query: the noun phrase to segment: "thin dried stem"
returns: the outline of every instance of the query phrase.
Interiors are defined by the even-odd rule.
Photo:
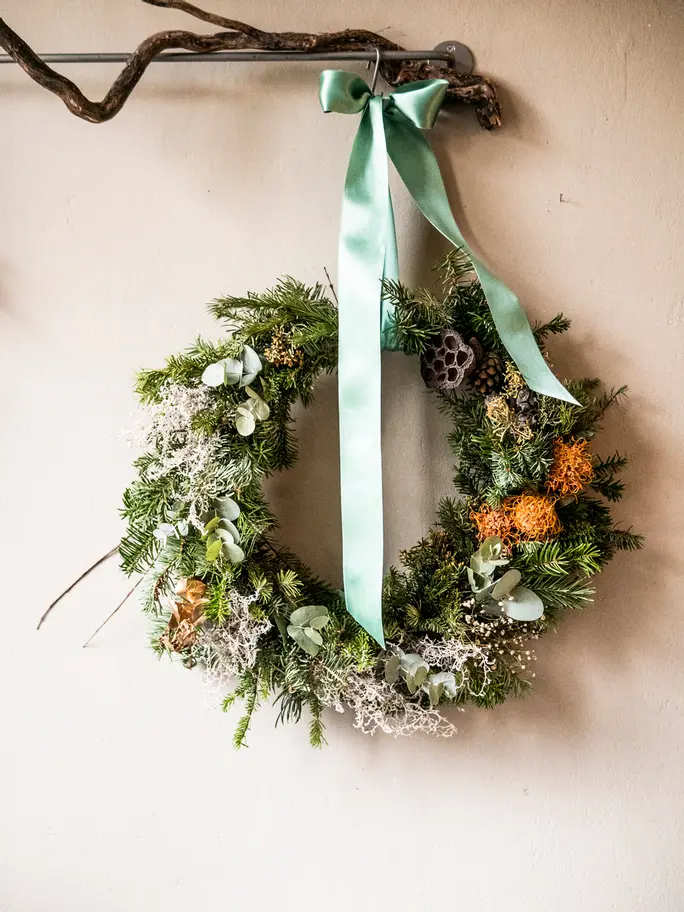
[[[268,37],[267,33],[245,23],[205,11],[194,5],[183,0],[141,0],[146,4],[158,7],[180,11],[213,25],[232,31],[237,31],[256,40],[261,40]]]
[[[68,587],[51,603],[40,619],[36,629],[39,630],[46,619],[57,604],[94,570],[113,556],[118,552],[119,544],[100,558],[91,566],[85,571]]]
[[[336,304],[337,304],[339,308],[339,301],[335,289],[328,271],[327,267],[324,267],[324,273],[328,282],[329,287]]]
[[[110,614],[98,627],[83,645],[82,648],[86,648],[92,641],[95,637],[117,613],[121,609],[143,581],[144,577],[141,577],[122,600]]]
[[[237,50],[291,50],[303,52],[382,49],[399,50],[405,49],[380,35],[363,29],[350,29],[333,33],[267,32],[242,22],[205,11],[184,0],[142,0],[147,4],[181,12],[226,30],[212,35],[201,35],[179,29],[156,33],[142,42],[134,52],[101,102],[90,101],[76,84],[47,65],[15,31],[0,17],[0,45],[36,83],[59,97],[73,114],[89,122],[100,123],[108,121],[121,110],[154,58],[165,51],[180,50],[197,53]],[[448,80],[447,99],[474,105],[480,124],[488,130],[501,125],[501,112],[494,85],[482,76],[462,73],[421,62],[407,61],[382,61],[380,72],[387,83],[396,87],[417,79],[440,77]]]

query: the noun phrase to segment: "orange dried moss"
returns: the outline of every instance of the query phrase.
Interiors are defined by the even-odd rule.
[[[477,511],[472,511],[470,517],[478,529],[478,537],[483,540],[491,536],[498,536],[507,547],[522,541],[547,541],[561,532],[561,524],[555,509],[555,498],[544,494],[526,493],[517,496],[507,497],[499,507],[495,508],[486,504]]]
[[[477,525],[479,539],[483,541],[488,537],[497,536],[501,538],[502,542],[506,545],[514,544],[519,538],[514,527],[513,518],[504,501],[500,507],[496,508],[486,504],[477,511],[472,511],[469,518]]]
[[[515,497],[506,498],[503,505],[510,513],[515,527],[519,534],[519,540],[530,541],[546,541],[560,533],[562,527],[555,508],[555,498],[543,494],[525,493]]]
[[[584,439],[567,443],[559,438],[554,442],[554,458],[547,481],[547,490],[559,497],[578,494],[594,477],[591,455],[587,452],[588,442]]]

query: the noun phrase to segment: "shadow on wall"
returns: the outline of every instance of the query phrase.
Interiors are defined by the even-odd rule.
[[[448,426],[436,407],[435,399],[425,388],[418,372],[418,360],[398,353],[386,353],[383,357],[383,439],[386,566],[398,563],[398,550],[413,545],[432,524],[439,499],[450,492],[452,463],[446,437]],[[274,477],[267,485],[267,495],[281,523],[278,538],[283,545],[290,548],[320,576],[337,586],[342,586],[340,508],[339,441],[336,376],[319,379],[314,402],[308,410],[298,410],[296,421],[300,457],[295,467]]]
[[[646,573],[659,557],[647,551],[619,554],[597,580],[596,604],[576,616],[567,616],[557,635],[549,634],[537,643],[535,692],[522,701],[511,701],[493,711],[472,709],[454,715],[462,736],[479,738],[488,730],[496,731],[496,739],[509,737],[517,730],[523,740],[554,742],[558,738],[582,740],[594,723],[584,701],[585,689],[593,693],[598,679],[619,700],[621,675],[636,663],[643,662],[645,649],[654,658],[667,644],[658,642],[657,591],[649,607],[651,622],[645,635],[641,606],[622,597],[625,592],[651,592],[659,587]],[[447,424],[420,380],[416,360],[394,353],[384,356],[383,432],[386,564],[398,563],[398,551],[417,542],[433,523],[436,506],[442,496],[452,493],[452,458],[446,442]],[[267,490],[272,504],[281,521],[280,541],[295,551],[318,575],[341,587],[341,550],[336,377],[324,377],[319,383],[316,399],[308,410],[299,412],[296,423],[301,455],[296,467],[272,479]],[[618,449],[631,457],[626,506],[616,505],[615,517],[646,517],[646,504],[653,496],[664,454],[650,450],[636,420],[641,412],[638,403],[630,399],[607,414],[607,430],[598,437],[593,450],[605,456]],[[579,344],[569,335],[557,344],[574,377],[591,373]],[[329,727],[347,726],[349,721],[328,713]],[[637,520],[635,530],[648,533]],[[620,732],[622,744],[631,732]]]

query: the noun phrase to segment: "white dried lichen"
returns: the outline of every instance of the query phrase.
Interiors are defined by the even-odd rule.
[[[471,696],[481,696],[486,690],[490,681],[492,660],[490,647],[457,639],[433,640],[426,636],[417,642],[411,649],[423,658],[432,669],[453,673],[456,679],[456,689],[465,691]],[[478,672],[478,684],[473,686],[472,672],[476,668]]]
[[[375,677],[372,672],[349,675],[340,696],[355,715],[354,727],[367,734],[374,734],[378,729],[396,737],[413,735],[419,733],[442,737],[451,737],[457,733],[457,728],[435,708],[429,708],[410,698],[406,697],[392,685]]]
[[[153,446],[158,457],[146,470],[147,477],[152,479],[174,474],[182,479],[182,490],[178,490],[179,501],[187,507],[189,522],[197,528],[202,529],[200,514],[205,511],[212,497],[219,496],[225,489],[225,480],[217,469],[220,464],[221,441],[217,434],[211,435],[197,431],[193,424],[199,414],[212,408],[214,404],[210,391],[202,387],[188,387],[168,382],[161,390],[159,401],[146,407],[145,412],[146,419],[140,442],[146,446]]]
[[[397,736],[409,736],[420,732],[434,736],[449,737],[457,733],[457,728],[435,707],[426,705],[420,697],[403,693],[401,687],[378,678],[373,671],[353,673],[344,681],[330,682],[321,701],[342,713],[348,706],[355,715],[355,727],[367,734],[373,734],[378,730]],[[432,671],[447,672],[454,675],[457,690],[472,697],[483,696],[491,680],[491,670],[496,661],[491,645],[456,639],[435,640],[424,636],[410,646],[411,651],[422,657]]]
[[[257,658],[258,649],[260,638],[271,629],[272,623],[266,618],[255,617],[252,612],[252,606],[258,598],[256,594],[245,596],[232,590],[228,595],[230,614],[222,624],[206,628],[202,632],[193,650],[193,658],[204,667],[206,680],[212,687],[221,688],[232,678],[253,667]]]

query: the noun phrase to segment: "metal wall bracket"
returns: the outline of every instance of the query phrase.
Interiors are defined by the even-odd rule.
[[[465,45],[456,41],[446,41],[435,46],[434,50],[440,53],[447,53],[453,56],[450,61],[438,60],[431,61],[434,65],[443,66],[465,73],[472,73],[474,66],[474,56],[469,48]]]

